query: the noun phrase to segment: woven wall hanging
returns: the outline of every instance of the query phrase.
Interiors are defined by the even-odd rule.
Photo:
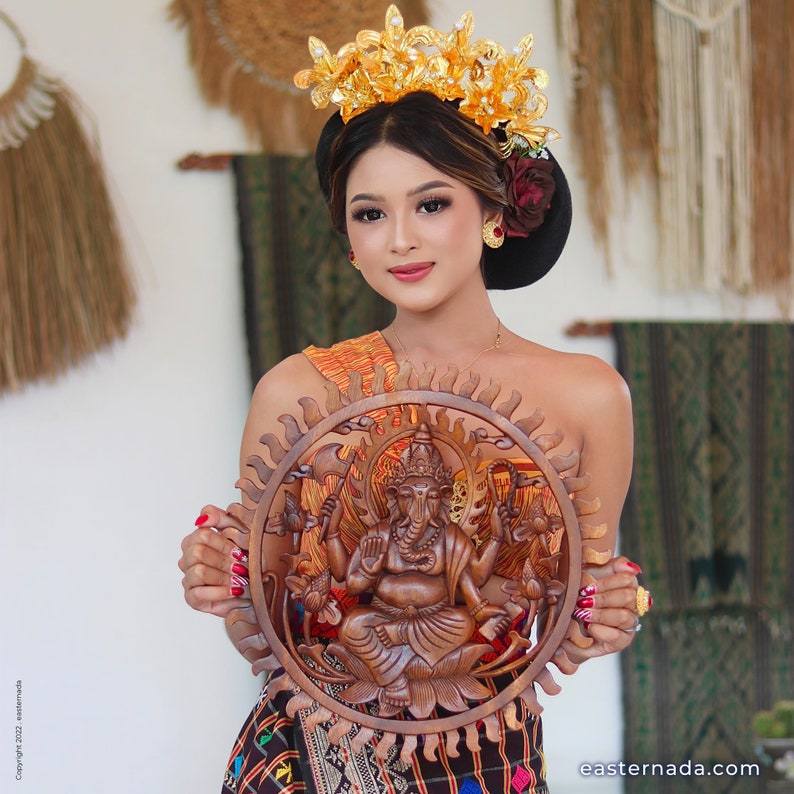
[[[169,10],[170,17],[188,29],[190,57],[206,101],[212,105],[225,107],[241,119],[252,142],[271,154],[306,154],[312,152],[327,115],[317,111],[293,85],[293,75],[306,65],[308,35],[316,35],[333,49],[352,39],[361,28],[381,29],[383,14],[382,7],[367,0],[325,0],[321,3],[304,0],[172,0]],[[427,23],[424,0],[407,0],[400,5],[407,26]]]
[[[27,47],[18,27],[1,11],[0,21],[8,26],[19,42],[21,53],[19,68],[11,86],[0,98],[0,393],[17,389],[26,382],[56,375],[126,333],[134,301],[134,291],[106,186],[97,144],[87,136],[80,121],[77,100],[61,82],[49,76],[27,54]]]
[[[609,221],[616,209],[611,203],[606,160],[616,154],[628,182],[641,171],[651,179],[658,206],[660,283],[669,290],[703,289],[716,292],[725,288],[739,295],[774,291],[784,308],[791,295],[794,266],[792,215],[794,208],[794,55],[790,43],[794,35],[794,6],[786,0],[753,3],[746,0],[557,0],[563,49],[572,74],[573,141],[579,148],[588,188],[588,205],[595,232],[609,250]],[[609,103],[614,107],[614,122],[610,116]]]

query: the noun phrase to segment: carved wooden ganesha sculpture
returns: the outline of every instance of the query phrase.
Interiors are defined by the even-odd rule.
[[[579,524],[579,516],[594,512],[598,504],[575,498],[588,478],[566,475],[577,467],[577,455],[546,457],[563,441],[560,434],[530,436],[543,424],[541,413],[514,422],[511,417],[521,399],[517,392],[494,408],[500,389],[495,383],[477,393],[476,375],[455,392],[453,371],[433,390],[429,372],[416,389],[408,389],[408,373],[402,370],[395,391],[385,392],[383,372],[378,370],[371,396],[363,393],[360,376],[353,372],[347,395],[330,386],[325,415],[309,397],[301,400],[302,422],[290,415],[282,416],[287,446],[270,433],[261,439],[270,454],[248,460],[258,479],[238,483],[257,506],[253,511],[234,504],[229,510],[250,528],[251,595],[261,634],[254,640],[267,655],[254,667],[278,671],[270,681],[270,694],[287,689],[294,693],[287,708],[293,715],[301,708],[308,730],[328,722],[330,741],[348,740],[354,752],[370,741],[385,755],[401,734],[403,758],[409,758],[422,735],[425,755],[432,758],[441,738],[453,754],[462,728],[472,751],[478,747],[478,722],[484,725],[487,738],[495,741],[503,728],[518,728],[517,706],[522,702],[533,713],[541,711],[532,683],[552,694],[559,690],[546,667],[550,661],[567,673],[576,668],[560,646],[565,638],[583,647],[589,643],[571,617],[582,580],[582,562],[603,562],[609,555],[586,545],[604,534],[604,527]],[[272,508],[284,486],[299,482],[314,495],[315,509],[287,490],[283,512]],[[268,554],[274,537],[291,547],[278,564]]]

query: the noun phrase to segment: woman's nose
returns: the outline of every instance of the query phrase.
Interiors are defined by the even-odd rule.
[[[398,216],[393,222],[391,246],[394,253],[404,255],[413,250],[419,247],[419,241],[413,218],[411,217]]]

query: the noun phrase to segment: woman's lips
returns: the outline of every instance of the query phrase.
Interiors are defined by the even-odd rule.
[[[390,269],[389,272],[397,279],[402,282],[414,282],[422,279],[429,274],[433,267],[433,262],[420,262],[397,266]]]

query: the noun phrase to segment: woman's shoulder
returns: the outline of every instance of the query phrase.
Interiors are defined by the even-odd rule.
[[[287,357],[266,372],[259,380],[254,390],[251,403],[251,412],[256,413],[264,413],[277,416],[286,413],[294,413],[300,409],[299,400],[303,397],[310,397],[316,400],[324,399],[326,380],[302,352]]]
[[[561,375],[565,375],[580,380],[592,378],[609,386],[619,386],[623,381],[622,376],[608,363],[603,359],[594,355],[577,352],[563,351],[544,346],[537,343],[522,339],[519,348],[519,354],[525,357],[529,366],[534,369],[552,370]]]
[[[606,409],[622,412],[630,409],[630,394],[626,382],[617,370],[602,358],[589,354],[556,350],[529,342],[521,351],[524,361],[522,366],[515,369],[520,373],[516,387],[520,391],[524,388],[531,392],[537,391],[541,383],[544,391],[553,392],[555,401],[577,406],[583,411],[602,411]]]
[[[326,348],[310,345],[300,353],[288,356],[263,375],[255,387],[251,407],[258,413],[266,411],[271,416],[286,412],[293,413],[299,408],[298,400],[303,397],[310,397],[323,404],[327,395],[326,388],[329,380],[345,391],[349,383],[349,373],[354,370],[360,372],[366,385],[372,380],[375,366],[381,365],[387,373],[390,382],[396,374],[397,366],[390,349],[380,333],[376,331],[362,336],[341,341]]]
[[[551,363],[557,371],[578,383],[585,388],[592,389],[596,388],[610,391],[627,392],[626,384],[623,378],[613,366],[598,356],[583,353],[560,351],[551,351]]]

